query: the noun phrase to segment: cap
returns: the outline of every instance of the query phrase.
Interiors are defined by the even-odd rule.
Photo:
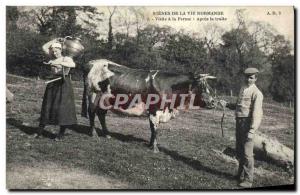
[[[50,48],[58,48],[62,49],[62,45],[59,43],[56,42],[52,44]]]
[[[252,75],[258,73],[259,73],[258,69],[254,68],[247,68],[246,70],[245,68],[244,74],[247,75]]]

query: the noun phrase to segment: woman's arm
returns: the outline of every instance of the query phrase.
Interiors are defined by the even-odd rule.
[[[62,66],[70,68],[75,68],[75,63],[71,57],[66,57],[68,56],[54,60],[52,60],[50,65],[55,66]]]
[[[59,40],[62,38],[56,38],[52,40],[43,45],[42,48],[45,54],[49,56],[51,55],[50,52],[50,48],[52,44],[56,42],[58,43],[62,42]]]
[[[71,57],[69,57],[65,56],[67,57],[63,57],[63,59],[61,63],[61,65],[67,67],[71,68],[75,68],[76,64],[75,66],[75,63]]]

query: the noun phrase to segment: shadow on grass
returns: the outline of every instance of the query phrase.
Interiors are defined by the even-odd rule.
[[[112,132],[110,132],[111,137],[112,137],[120,141],[125,142],[134,142],[147,143],[147,141],[141,138],[137,138],[131,135],[126,135],[118,133]]]
[[[280,167],[285,171],[291,175],[292,175],[294,171],[294,167],[292,163],[287,161],[281,160],[277,160],[270,157],[271,156],[267,154],[266,151],[260,150],[256,148],[255,147],[254,152],[255,161],[259,162],[264,162],[270,164],[272,164],[278,167]],[[235,158],[236,154],[236,150],[230,147],[228,147],[222,152],[226,155],[232,157],[230,158]]]
[[[23,124],[23,121],[15,119],[16,118],[7,118],[7,124],[11,125],[19,129],[23,132],[29,135],[33,135],[34,133],[38,133],[39,128],[37,127],[27,126]],[[120,141],[125,142],[147,142],[146,140],[139,138],[137,138],[131,135],[125,135],[118,133],[110,132],[110,136]],[[78,124],[70,126],[66,127],[71,130],[80,134],[84,134],[90,136],[92,136],[92,133],[89,126]],[[44,130],[42,134],[43,136],[48,138],[53,139],[57,136],[56,135],[46,130]],[[104,133],[98,128],[96,128],[97,135],[103,137],[104,135]]]
[[[91,136],[91,132],[92,133],[89,126],[78,124],[70,126],[67,128],[69,129],[76,132],[80,134],[83,134]]]
[[[184,163],[188,165],[194,169],[200,171],[204,171],[211,174],[217,175],[218,177],[222,177],[231,180],[235,180],[235,179],[234,175],[216,170],[217,169],[213,169],[204,165],[200,162],[191,158],[186,157],[179,154],[175,151],[172,151],[163,147],[159,147],[160,151],[165,153],[167,155],[171,156],[174,160],[183,162]]]
[[[132,135],[126,135],[114,132],[109,132],[109,134],[111,137],[116,139],[122,142],[147,142],[146,140],[139,138],[137,138]],[[83,134],[90,136],[92,136],[92,133],[89,126],[77,124],[78,125],[73,125],[69,127],[68,128],[78,133]],[[103,137],[105,136],[104,132],[100,129],[99,128],[95,128],[96,132],[99,137]]]
[[[186,157],[179,154],[175,151],[172,151],[162,147],[159,147],[160,151],[166,153],[164,154],[171,156],[174,160],[179,161],[181,161],[195,169],[200,171],[200,170],[222,177],[232,180],[235,180],[234,175],[219,171],[206,166],[205,166],[198,161],[191,158]],[[110,132],[109,135],[113,138],[118,140],[122,142],[128,142],[128,143],[132,142],[136,142],[143,143],[148,146],[148,141],[144,140],[145,139],[135,137],[132,135],[126,135],[114,132]],[[72,128],[73,130],[78,132],[79,133],[84,133],[89,135],[90,130],[88,126],[78,125]],[[103,132],[100,129],[96,128],[96,129],[98,136],[104,136]]]
[[[23,125],[23,122],[19,120],[13,118],[9,118],[5,121],[7,121],[7,124],[14,126],[19,129],[23,132],[29,135],[33,135],[34,133],[38,133],[39,128],[38,127],[34,127]],[[42,134],[42,136],[46,137],[47,138],[53,139],[57,136],[56,135],[48,131],[44,130]]]

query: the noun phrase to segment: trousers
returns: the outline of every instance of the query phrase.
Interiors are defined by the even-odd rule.
[[[239,164],[238,171],[238,176],[241,181],[247,181],[253,183],[254,163],[254,156],[253,151],[254,143],[253,139],[248,139],[248,135],[250,128],[251,122],[251,118],[247,117],[237,117],[236,120],[236,153]]]

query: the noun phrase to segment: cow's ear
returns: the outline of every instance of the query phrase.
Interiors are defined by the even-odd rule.
[[[114,69],[115,65],[114,67],[112,63],[108,63],[107,66],[108,64],[108,69],[112,71],[114,71]]]

